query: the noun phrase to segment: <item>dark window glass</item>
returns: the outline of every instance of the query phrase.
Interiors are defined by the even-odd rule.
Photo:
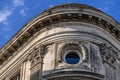
[[[71,52],[67,54],[65,58],[66,62],[70,64],[75,64],[79,63],[80,59],[79,55],[78,54],[74,52]]]

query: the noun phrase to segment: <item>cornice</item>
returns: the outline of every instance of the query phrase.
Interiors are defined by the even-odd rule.
[[[73,78],[73,76],[78,77],[84,77],[89,76],[89,78],[98,79],[99,80],[105,77],[106,76],[96,73],[86,70],[81,70],[75,69],[77,70],[73,69],[64,69],[60,70],[53,71],[49,74],[45,74],[41,77],[45,79],[50,79],[51,80],[55,78],[59,78],[64,77],[64,78],[68,76],[72,76]]]
[[[98,17],[90,14],[81,13],[77,13],[72,11],[75,8],[81,8],[88,9],[100,12],[102,14],[103,14],[102,12],[98,10],[91,7],[85,5],[75,4],[64,4],[66,5],[62,5],[54,7],[48,10],[43,12],[38,16],[32,20],[27,24],[12,38],[0,51],[0,65],[2,65],[5,61],[6,60],[13,54],[26,42],[28,42],[29,39],[37,32],[43,29],[44,28],[50,28],[47,26],[51,26],[50,25],[62,22],[80,22],[92,24],[97,26],[105,30],[111,34],[113,36],[119,41],[120,41],[120,28],[119,26],[115,26],[112,22],[111,24],[110,21],[108,21],[103,18]],[[52,11],[53,10],[55,9],[63,9],[59,11],[57,13],[61,13],[60,14],[56,14],[56,12]],[[70,9],[72,10],[70,10],[66,13],[64,13],[65,11],[64,9],[69,7]],[[115,22],[117,21],[112,20]],[[118,25],[120,24],[115,23]],[[81,10],[80,10],[81,12],[83,11]],[[77,9],[76,11],[78,11]],[[63,11],[63,14],[62,12]]]

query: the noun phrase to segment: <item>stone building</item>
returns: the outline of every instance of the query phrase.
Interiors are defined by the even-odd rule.
[[[56,6],[44,11],[39,15],[33,19],[28,23],[0,50],[0,80],[120,80],[120,24],[115,21],[114,19],[102,12],[101,11],[89,6],[81,4],[65,4],[57,6]]]

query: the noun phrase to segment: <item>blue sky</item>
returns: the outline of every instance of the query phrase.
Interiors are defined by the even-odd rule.
[[[49,8],[60,4],[71,3],[77,3],[86,4],[94,7],[98,9],[99,9],[112,17],[119,22],[120,22],[120,0],[2,0],[0,3],[0,48],[2,48],[16,33],[28,22],[33,18],[36,16],[42,11]]]

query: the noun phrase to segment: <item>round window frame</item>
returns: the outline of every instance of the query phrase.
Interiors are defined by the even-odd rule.
[[[63,61],[67,64],[72,65],[80,64],[82,61],[82,53],[80,51],[76,50],[68,50],[64,52],[62,56]],[[67,63],[66,58],[67,55],[71,53],[69,52],[75,52],[79,57],[80,58],[78,63],[73,64]]]

